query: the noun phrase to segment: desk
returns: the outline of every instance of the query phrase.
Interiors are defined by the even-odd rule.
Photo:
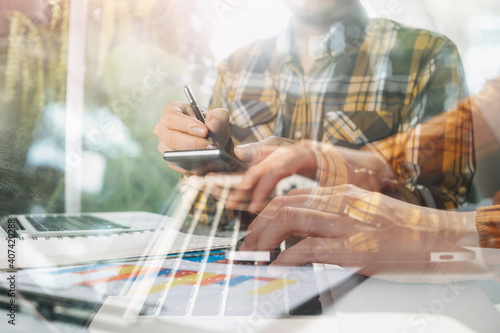
[[[436,284],[409,284],[390,282],[374,279],[369,279],[345,297],[339,300],[335,305],[341,332],[367,332],[372,331],[391,332],[497,332],[500,325],[500,313],[493,303],[500,294],[500,284],[489,283],[483,281],[461,282],[440,285]],[[484,292],[492,292],[488,296]]]
[[[359,279],[355,286],[339,298],[334,291],[333,295],[336,299],[323,309],[323,314],[318,316],[301,316],[279,319],[228,317],[193,317],[172,318],[162,321],[144,321],[123,317],[123,307],[128,305],[130,300],[123,296],[109,296],[108,302],[99,310],[88,327],[83,327],[63,322],[46,320],[38,314],[32,306],[24,306],[18,314],[15,328],[7,324],[6,315],[8,310],[2,305],[0,312],[2,320],[0,327],[2,332],[118,332],[122,333],[143,331],[152,332],[170,332],[273,332],[379,332],[417,333],[426,332],[497,332],[500,325],[500,285],[490,281],[479,281],[457,282],[446,284],[404,283],[386,281],[374,278],[362,279],[355,275],[351,279]],[[337,280],[341,276],[349,276],[336,267],[327,266],[321,273],[330,282]],[[251,324],[241,328],[242,319]],[[322,304],[328,304],[328,300],[323,295]],[[325,283],[325,280],[318,279],[318,283]]]

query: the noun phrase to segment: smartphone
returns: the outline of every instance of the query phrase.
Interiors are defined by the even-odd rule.
[[[201,150],[166,151],[163,153],[163,159],[169,162],[184,169],[192,172],[196,174],[205,174],[209,172],[234,172],[247,170],[249,166],[221,149],[203,149]]]

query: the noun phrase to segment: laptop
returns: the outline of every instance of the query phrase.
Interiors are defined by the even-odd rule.
[[[33,237],[55,236],[86,235],[109,233],[129,232],[153,229],[163,226],[168,222],[168,218],[162,215],[146,212],[113,212],[70,214],[34,214],[10,215],[2,217],[0,221],[0,227],[6,236],[14,228],[16,236]]]
[[[14,214],[0,217],[0,234],[34,239],[38,238],[53,237],[65,238],[76,236],[83,236],[123,234],[156,230],[163,228],[169,228],[180,230],[185,221],[188,220],[188,211],[182,204],[178,189],[176,189],[167,199],[165,204],[166,208],[165,214],[159,214],[143,211],[96,212],[82,213],[24,214]]]

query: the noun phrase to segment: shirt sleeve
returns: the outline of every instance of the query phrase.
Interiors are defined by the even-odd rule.
[[[477,210],[476,219],[476,224],[479,234],[480,243],[481,247],[488,248],[500,248],[500,205],[495,205],[497,206],[482,207]]]
[[[455,46],[445,39],[444,43],[434,54],[420,72],[412,91],[413,100],[402,113],[402,120],[398,134],[368,146],[363,149],[371,149],[388,161],[396,176],[394,185],[385,189],[384,193],[404,200],[408,202],[434,208],[454,209],[467,198],[475,168],[473,132],[470,101],[464,101],[457,112],[441,112],[455,107],[459,101],[465,98],[466,92],[462,64]]]
[[[500,205],[484,207],[477,209],[476,220],[476,224],[479,234],[480,245],[483,249],[483,257],[485,262],[493,273],[495,280],[500,281]]]

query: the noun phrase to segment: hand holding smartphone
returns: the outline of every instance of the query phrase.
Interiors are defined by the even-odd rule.
[[[163,154],[163,159],[185,170],[187,170],[199,175],[205,174],[209,172],[233,172],[246,170],[248,166],[227,152],[221,149],[198,149],[196,150],[183,150],[165,151]],[[188,85],[184,86],[184,91],[196,117],[200,122],[205,123],[205,117],[197,103],[192,90]],[[213,147],[216,146],[214,141],[210,132],[208,134],[208,140]]]
[[[199,150],[165,151],[163,157],[165,160],[185,170],[187,170],[199,175],[205,174],[209,172],[234,172],[247,170],[248,166],[227,152],[221,149],[203,149]],[[184,86],[184,90],[192,109],[197,119],[204,124],[205,122],[205,118],[198,105],[190,86]],[[214,141],[210,132],[208,134],[208,140],[213,148],[216,146]]]

